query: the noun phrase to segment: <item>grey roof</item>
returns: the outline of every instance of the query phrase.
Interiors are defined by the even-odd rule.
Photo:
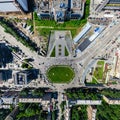
[[[17,12],[21,10],[17,7],[18,6],[14,4],[16,4],[15,1],[16,0],[0,0],[0,12]],[[28,11],[28,5],[27,0],[17,0],[17,1],[20,5],[24,11]]]
[[[9,2],[14,1],[16,0],[0,0],[0,2]]]
[[[19,9],[14,5],[15,4],[11,2],[7,3],[8,2],[4,3],[6,2],[2,3],[1,2],[0,0],[0,12],[10,12],[19,11]]]

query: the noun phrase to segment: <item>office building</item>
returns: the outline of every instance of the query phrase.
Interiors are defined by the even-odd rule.
[[[21,72],[17,72],[13,74],[14,82],[15,85],[27,85],[28,81],[29,81],[29,77],[31,73],[28,71],[19,71]]]
[[[14,84],[16,85],[18,85],[23,86],[21,85],[26,85],[32,81],[30,80],[36,79],[39,72],[39,70],[35,69],[30,69],[32,70],[28,70],[18,71],[14,73],[13,74]]]

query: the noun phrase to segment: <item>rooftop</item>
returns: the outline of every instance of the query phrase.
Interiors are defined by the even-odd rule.
[[[23,11],[28,11],[28,7],[27,0],[0,0],[0,12],[19,12],[20,11],[20,7]]]

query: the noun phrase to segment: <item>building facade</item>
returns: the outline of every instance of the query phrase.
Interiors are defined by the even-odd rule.
[[[63,22],[67,20],[74,19],[80,19],[82,18],[84,13],[84,9],[85,1],[83,0],[59,0],[61,1],[53,0],[36,0],[37,13],[41,20],[42,19],[53,19],[58,22]]]

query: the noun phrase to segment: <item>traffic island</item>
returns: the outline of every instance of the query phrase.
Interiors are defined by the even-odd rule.
[[[71,66],[65,65],[53,65],[55,66],[51,66],[47,71],[46,74],[49,81],[53,83],[68,83],[73,80],[74,76],[75,78],[75,73],[73,69],[74,68],[69,67]]]

